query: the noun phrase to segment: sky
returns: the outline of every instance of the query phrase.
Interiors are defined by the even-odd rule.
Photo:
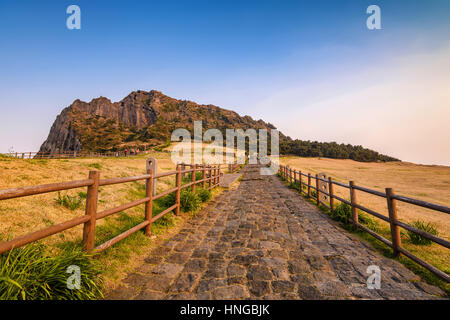
[[[450,0],[332,1],[268,1],[264,0],[154,1],[12,1],[0,0],[0,152],[7,152],[12,146],[15,151],[37,151],[45,139],[56,116],[76,99],[87,101],[102,95],[117,102],[134,90],[158,90],[171,97],[215,105],[270,122],[291,138],[357,144],[406,161],[424,164],[450,165]],[[74,4],[81,8],[81,30],[71,30],[66,27],[67,7]],[[381,10],[381,30],[369,30],[366,25],[368,5],[377,4]]]

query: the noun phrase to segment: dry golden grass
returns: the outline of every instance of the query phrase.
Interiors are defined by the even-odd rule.
[[[384,192],[387,187],[393,188],[395,193],[401,195],[446,206],[450,206],[450,166],[438,166],[420,165],[404,162],[376,163],[366,163],[347,160],[320,158],[281,157],[279,162],[306,173],[314,174],[323,172],[340,182],[348,183],[351,179],[357,185]],[[448,214],[397,201],[399,219],[407,223],[418,219],[436,224],[442,238],[450,239],[450,218]],[[385,199],[361,191],[357,191],[358,202],[364,206],[387,216],[387,205]],[[335,193],[342,198],[350,199],[349,190],[335,185]],[[307,178],[303,177],[303,181],[307,182]]]
[[[89,171],[99,169],[102,178],[109,178],[139,175],[145,173],[145,162],[148,155],[143,155],[134,157],[114,158],[74,159],[61,160],[57,159],[47,160],[28,160],[0,158],[0,189],[4,189],[83,179],[87,179]],[[15,237],[59,223],[84,214],[84,200],[81,207],[73,211],[56,203],[57,192],[0,201],[0,234],[4,241],[7,237]],[[130,197],[130,190],[137,187],[136,182],[100,187],[98,211],[110,208],[135,200]],[[71,240],[81,235],[82,225],[45,239],[47,243],[52,241]],[[174,170],[175,166],[170,159],[170,154],[164,153],[157,153],[149,155],[158,159],[158,172]],[[167,190],[169,186],[176,184],[174,176],[158,179],[157,191]],[[61,192],[63,194],[76,195],[81,191],[86,192],[86,187]],[[104,222],[100,219],[99,226]],[[126,212],[133,212],[133,208]]]
[[[99,170],[102,179],[140,175],[145,173],[146,160],[149,156],[156,158],[158,162],[157,172],[164,172],[175,170],[176,165],[171,160],[169,152],[156,152],[149,155],[145,154],[131,157],[113,158],[26,160],[0,157],[0,190],[18,187],[86,179],[90,170]],[[57,192],[0,201],[0,241],[20,236],[84,215],[84,198],[81,206],[73,211],[60,205],[56,202]],[[140,265],[150,249],[177,232],[183,225],[190,215],[183,212],[181,216],[173,216],[168,227],[158,226],[148,241],[132,240],[128,243],[120,242],[97,257],[102,265],[105,292],[110,290],[119,284],[125,275]],[[98,211],[117,206],[135,200],[142,194],[144,181],[100,187]],[[82,236],[82,226],[78,226],[42,240],[52,250],[58,250],[58,245],[72,243],[79,243]],[[158,193],[175,186],[175,175],[158,179],[157,189]],[[120,225],[120,215],[118,214],[97,221],[97,227],[110,224]],[[143,205],[126,210],[126,215],[134,217],[143,217]],[[82,191],[86,192],[86,187],[61,192],[73,196]],[[217,195],[223,190],[217,187],[213,192],[213,196]]]
[[[421,165],[403,162],[383,163],[363,163],[350,160],[345,160],[322,158],[303,158],[290,156],[280,158],[280,163],[302,171],[302,173],[309,174],[324,173],[338,181],[348,183],[352,179],[356,185],[384,192],[386,187],[392,187],[396,194],[448,206],[450,202],[450,167]],[[450,216],[447,214],[404,203],[397,201],[398,215],[401,220],[408,223],[418,220],[434,223],[438,230],[440,237],[448,240],[450,236]],[[450,255],[448,249],[435,243],[426,246],[413,244],[408,237],[406,230],[401,229],[402,246],[413,254],[450,275]],[[386,199],[357,190],[357,201],[362,205],[388,217]],[[446,282],[441,280],[405,257],[399,257],[401,261],[428,282],[439,286],[448,293],[450,293],[450,286]],[[379,225],[377,232],[387,239],[391,239],[389,225],[380,219],[372,217]],[[361,233],[362,237],[371,242],[386,254],[390,255],[392,250],[366,233]],[[334,185],[334,193],[343,198],[349,200],[349,189]],[[307,178],[303,176],[303,182],[307,182]],[[338,199],[335,204],[339,204]]]

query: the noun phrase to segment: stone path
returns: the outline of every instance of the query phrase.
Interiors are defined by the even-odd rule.
[[[230,174],[225,174],[221,177],[220,186],[225,188],[229,188],[236,180],[238,180],[242,173],[232,173]]]
[[[444,293],[437,288],[421,282],[416,275],[398,262],[384,257],[368,244],[342,229],[314,206],[289,189],[276,176],[259,176],[259,167],[247,165],[244,169],[244,175],[238,187],[225,192],[217,197],[202,211],[188,222],[181,231],[151,252],[143,265],[124,279],[123,284],[107,295],[106,299],[359,299],[430,299]],[[378,265],[381,270],[381,289],[368,290],[366,268],[371,265]]]

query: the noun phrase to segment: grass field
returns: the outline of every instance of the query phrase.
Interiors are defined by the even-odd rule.
[[[406,163],[363,163],[350,160],[340,160],[321,158],[281,157],[280,162],[307,173],[316,173],[323,172],[335,179],[342,182],[353,180],[359,185],[381,191],[386,187],[392,187],[398,194],[449,206],[450,200],[450,167],[440,166],[425,166]],[[158,160],[158,172],[174,170],[175,166],[167,152],[156,152],[149,155],[119,158],[24,160],[5,157],[0,157],[0,189],[5,189],[26,186],[82,179],[86,179],[90,170],[99,170],[102,178],[107,178],[131,176],[145,173],[145,161],[150,155]],[[79,216],[84,215],[84,200],[86,188],[81,188],[60,193],[71,196],[75,203],[72,209],[59,204],[57,192],[22,198],[0,201],[0,241],[26,234]],[[106,290],[113,288],[126,273],[141,264],[146,252],[165,238],[176,232],[188,216],[176,217],[171,214],[153,225],[153,235],[150,239],[139,232],[120,242],[97,257],[102,267]],[[144,220],[144,206],[139,206],[98,221],[96,236],[96,246]],[[143,181],[101,187],[99,195],[99,211],[126,203],[144,196],[145,189]],[[450,239],[450,220],[449,215],[398,202],[400,220],[410,223],[418,219],[434,223],[439,231],[439,236]],[[402,238],[405,248],[444,271],[449,272],[450,258],[448,250],[438,245],[420,246],[410,243],[406,233],[402,233]],[[82,235],[82,225],[42,240],[45,245],[56,251],[67,247],[79,245]],[[387,211],[385,199],[358,191],[358,201],[365,206],[386,215]],[[175,185],[175,178],[171,176],[158,180],[158,191],[166,190]],[[340,187],[335,187],[335,192],[343,198],[349,199],[348,190]],[[387,226],[379,230],[386,238],[390,238]],[[428,273],[421,273],[426,277],[434,282]],[[155,203],[154,210],[163,210]]]
[[[387,187],[393,188],[396,194],[402,195],[438,204],[450,206],[450,167],[444,166],[435,166],[419,165],[403,162],[373,163],[364,163],[351,160],[344,160],[319,158],[281,157],[280,163],[304,172],[314,174],[323,172],[337,181],[348,183],[352,179],[357,185],[384,192]],[[410,222],[419,219],[425,220],[436,224],[442,236],[448,240],[450,236],[450,215],[397,201],[399,220]],[[361,191],[357,192],[358,201],[364,206],[383,214],[387,215],[387,207],[385,199]],[[335,191],[338,195],[349,200],[349,190],[335,185]],[[308,178],[303,178],[305,182]]]
[[[143,154],[138,156],[117,158],[26,160],[0,157],[0,190],[19,187],[83,179],[87,178],[90,170],[99,170],[102,178],[124,177],[145,174],[146,159],[151,156],[158,160],[157,172],[175,171],[175,165],[170,158],[170,152],[155,152],[149,155]],[[84,215],[86,187],[61,192],[60,197],[70,196],[72,208],[61,205],[56,192],[8,200],[0,201],[0,242],[23,235]],[[115,245],[96,257],[100,263],[105,283],[105,291],[113,288],[126,273],[141,264],[146,252],[152,247],[175,232],[190,215],[185,214],[178,218],[170,213],[152,225],[153,236],[148,238],[141,232],[136,233]],[[97,221],[96,231],[96,246],[107,240],[144,221],[144,204]],[[146,196],[144,181],[100,187],[99,194],[98,211],[118,206]],[[66,248],[80,245],[82,237],[82,225],[41,240],[46,247],[55,254]],[[161,192],[175,186],[175,175],[158,179],[157,190]],[[153,206],[153,215],[165,209],[156,200]],[[213,194],[220,192],[220,188],[214,190]]]
[[[280,158],[280,163],[307,174],[324,173],[337,181],[348,183],[351,179],[357,185],[384,192],[386,187],[392,187],[397,194],[447,206],[450,206],[450,167],[444,166],[438,166],[420,165],[403,162],[377,163],[364,163],[351,160],[345,160],[322,158],[304,158],[289,156]],[[398,216],[401,221],[411,224],[417,220],[433,223],[437,229],[441,238],[450,240],[450,216],[447,214],[408,204],[397,201]],[[411,242],[406,231],[401,229],[402,244],[409,251],[442,270],[450,274],[450,254],[449,249],[434,243],[430,245],[416,245]],[[358,203],[388,217],[386,199],[357,190]],[[437,281],[436,277],[416,266],[405,258],[401,260],[433,283],[438,284],[448,292],[450,287],[442,282]],[[377,232],[386,238],[391,239],[388,224],[381,220],[373,217],[379,226]],[[350,200],[349,190],[335,185],[334,190],[335,194],[345,199]],[[392,251],[386,246],[380,244],[379,248],[387,252]],[[367,233],[364,237],[371,240]],[[307,183],[307,178],[303,177],[303,181]]]

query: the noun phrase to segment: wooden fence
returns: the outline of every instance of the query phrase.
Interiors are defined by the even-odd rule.
[[[78,158],[88,158],[111,157],[121,157],[140,154],[146,152],[148,149],[139,149],[139,151],[135,151],[138,149],[129,149],[120,151],[112,152],[102,152],[104,153],[96,152],[87,152],[67,151],[62,153],[58,153],[28,152],[18,152],[2,153],[2,155],[14,158],[23,159],[55,159]]]
[[[424,231],[418,229],[412,226],[398,220],[396,201],[399,201],[441,212],[450,214],[450,207],[435,204],[395,194],[393,188],[386,188],[384,193],[356,185],[354,181],[351,181],[347,184],[332,180],[332,178],[324,179],[316,175],[308,174],[298,171],[287,166],[279,165],[279,172],[281,176],[289,182],[295,183],[299,183],[299,191],[304,193],[309,198],[315,199],[318,206],[321,204],[333,212],[335,208],[334,200],[336,199],[351,206],[352,216],[350,220],[355,228],[360,228],[385,244],[392,248],[395,256],[402,254],[428,270],[445,281],[450,283],[450,277],[449,275],[417,257],[402,247],[400,232],[400,227],[419,235],[449,249],[450,247],[450,242]],[[392,242],[358,222],[358,209],[389,223]],[[358,203],[357,196],[357,191],[365,192],[386,199],[388,210],[388,216],[383,215],[375,211],[365,207]],[[349,189],[350,202],[334,194],[334,186],[338,186]],[[324,195],[329,196],[329,202],[327,203],[320,198]],[[319,186],[319,183],[326,184],[328,192],[324,188]],[[314,198],[310,190],[316,190],[316,195]],[[307,183],[303,181],[302,177],[307,178]],[[315,185],[312,184],[312,180],[315,180]],[[303,186],[306,186],[306,191],[303,190]]]
[[[72,189],[83,187],[87,187],[87,191],[85,215],[5,242],[0,243],[0,254],[50,236],[84,223],[83,234],[83,248],[89,251],[100,252],[110,247],[121,240],[145,227],[145,234],[150,236],[152,223],[175,209],[175,215],[180,215],[180,198],[181,190],[190,187],[195,193],[195,186],[201,182],[203,188],[212,189],[220,185],[220,166],[212,166],[200,165],[187,170],[181,170],[181,165],[177,165],[177,170],[155,174],[149,169],[145,175],[107,179],[100,179],[100,171],[90,171],[87,179],[67,182],[0,190],[0,200],[3,200]],[[96,221],[122,211],[145,203],[145,221],[139,224],[117,236],[94,248]],[[97,208],[98,200],[98,190],[100,186],[105,186],[132,182],[146,180],[146,197],[117,207],[98,212]],[[152,209],[153,201],[171,193],[176,193],[176,203],[155,216],[152,215]],[[175,187],[153,196],[153,183],[155,179],[170,176],[175,177]],[[182,184],[182,174],[192,172],[192,182]],[[195,180],[195,174],[198,170],[204,174],[202,180]]]

